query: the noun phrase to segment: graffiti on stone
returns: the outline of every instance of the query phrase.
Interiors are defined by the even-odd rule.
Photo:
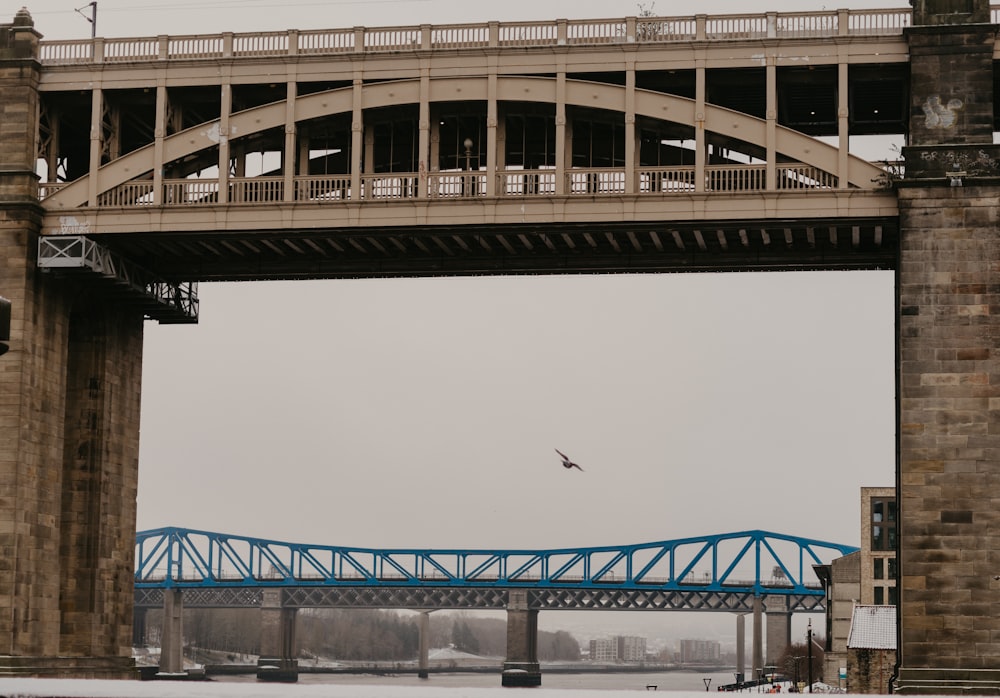
[[[1000,172],[1000,160],[993,154],[983,149],[973,150],[959,149],[935,150],[920,151],[920,156],[926,165],[928,169],[940,171],[946,174],[952,171],[961,171],[970,176],[994,176]]]
[[[944,105],[939,95],[933,95],[926,99],[922,108],[925,115],[925,126],[929,129],[947,129],[954,126],[957,118],[957,111],[961,109],[964,105],[962,101],[957,99],[952,99]]]
[[[78,220],[75,216],[61,216],[59,219],[60,226],[58,232],[61,235],[85,235],[91,232],[90,222]]]

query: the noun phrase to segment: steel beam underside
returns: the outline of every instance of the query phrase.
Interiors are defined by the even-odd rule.
[[[897,265],[898,219],[889,217],[858,219],[670,222],[558,223],[518,225],[341,229],[300,231],[90,234],[104,245],[137,264],[173,281],[218,281],[530,274],[892,269]]]

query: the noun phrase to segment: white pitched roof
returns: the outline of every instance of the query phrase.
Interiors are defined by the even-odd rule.
[[[870,649],[893,650],[897,649],[896,626],[896,605],[855,605],[853,610],[851,626],[847,643],[848,649]]]

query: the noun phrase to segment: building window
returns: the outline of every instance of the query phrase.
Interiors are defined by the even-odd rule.
[[[874,604],[879,605],[884,604],[884,587],[876,586],[874,589]]]
[[[873,569],[873,579],[880,580],[884,578],[884,558],[875,558],[873,561],[874,568]]]
[[[898,579],[898,567],[896,558],[888,558],[888,579]]]
[[[898,605],[898,589],[895,587],[888,587],[888,597],[890,605]]]
[[[896,503],[893,499],[877,498],[871,498],[871,550],[895,550],[896,544]]]

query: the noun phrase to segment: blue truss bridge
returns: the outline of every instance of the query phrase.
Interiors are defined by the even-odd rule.
[[[787,611],[817,611],[823,608],[824,590],[813,568],[858,549],[852,546],[756,530],[629,545],[532,550],[458,549],[381,549],[283,542],[228,534],[169,527],[137,533],[135,583],[138,606],[158,606],[164,589],[185,590],[186,606],[258,606],[264,589],[283,588],[285,607],[350,606],[426,608],[503,608],[510,590],[528,590],[529,606],[540,609],[573,608],[751,611],[754,599],[775,597]]]

